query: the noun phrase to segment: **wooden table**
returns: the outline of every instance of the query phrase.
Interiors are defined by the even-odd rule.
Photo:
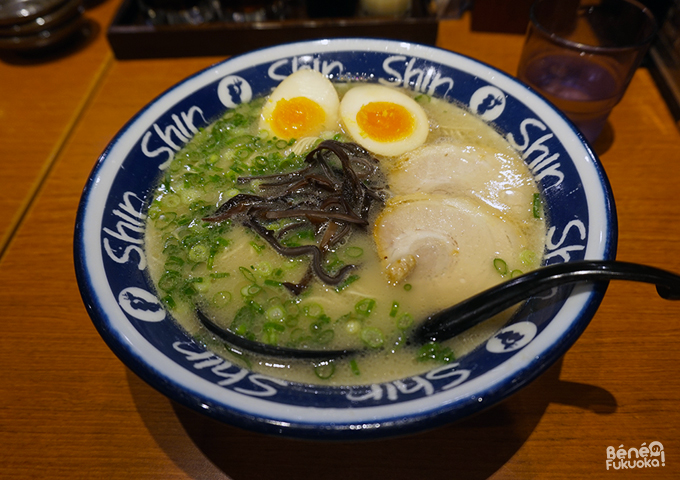
[[[171,402],[131,373],[108,349],[95,330],[83,306],[75,280],[72,257],[72,234],[80,193],[97,158],[119,128],[146,103],[171,85],[220,58],[200,58],[116,62],[103,35],[119,0],[109,0],[86,12],[99,29],[91,41],[60,56],[29,62],[3,57],[0,62],[0,362],[0,478],[207,479],[379,478],[396,479],[445,478],[484,479],[680,478],[680,368],[680,304],[659,299],[651,286],[621,282],[612,283],[602,305],[585,333],[562,359],[535,382],[505,402],[464,421],[410,437],[361,443],[316,443],[263,436],[218,423]],[[623,101],[615,108],[605,133],[596,146],[615,192],[619,222],[619,258],[680,271],[680,229],[678,199],[680,172],[680,135],[647,70],[638,70]],[[512,74],[516,68],[522,43],[522,36],[470,32],[469,17],[441,24],[439,45],[480,59]],[[636,447],[656,441],[663,443],[666,465],[632,470],[606,470],[606,447]]]

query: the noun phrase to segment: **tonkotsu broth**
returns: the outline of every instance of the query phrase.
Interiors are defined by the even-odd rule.
[[[257,182],[238,183],[236,178],[273,173],[272,168],[295,171],[304,167],[304,157],[314,146],[310,138],[287,143],[257,131],[262,98],[225,113],[225,117],[201,132],[177,154],[160,181],[150,205],[145,238],[150,275],[158,290],[158,294],[175,319],[192,335],[229,360],[270,375],[300,382],[342,385],[373,383],[403,378],[435,368],[439,363],[417,359],[418,349],[403,345],[410,328],[429,314],[456,303],[511,276],[513,271],[527,271],[538,266],[544,249],[545,222],[535,215],[535,202],[526,201],[507,209],[497,208],[493,201],[480,200],[480,193],[488,183],[503,184],[509,177],[517,184],[506,194],[513,198],[534,199],[538,192],[534,181],[522,159],[495,130],[470,113],[445,101],[422,96],[417,99],[430,118],[430,132],[422,151],[452,144],[467,152],[497,155],[503,162],[504,179],[492,178],[483,166],[467,182],[470,186],[465,192],[435,184],[429,192],[426,181],[414,191],[390,191],[390,179],[412,173],[397,170],[413,160],[408,153],[400,158],[378,157],[387,186],[385,208],[378,205],[365,232],[356,231],[328,254],[326,265],[331,271],[351,263],[360,267],[348,274],[349,281],[337,286],[326,285],[316,279],[297,297],[281,286],[281,282],[297,282],[307,272],[308,256],[289,258],[281,256],[257,234],[236,222],[208,223],[200,220],[237,193],[260,194]],[[429,209],[436,202],[448,212],[461,205],[490,225],[500,222],[517,235],[511,241],[512,252],[506,249],[480,261],[481,269],[431,278],[439,263],[418,265],[408,276],[396,280],[386,273],[385,245],[377,248],[373,233],[392,231],[380,223],[401,207]],[[234,316],[259,315],[264,325],[242,332],[259,341],[302,342],[315,349],[361,348],[368,352],[363,356],[333,361],[332,366],[237,355],[200,325],[195,313],[196,305],[225,328],[239,329]],[[512,313],[508,311],[446,343],[457,359],[471,351],[504,324]],[[414,242],[420,249],[411,256],[424,261],[439,248],[439,240],[418,239]],[[335,131],[322,133],[322,139],[334,138],[344,142],[352,141],[340,127]],[[311,244],[313,235],[305,232],[296,241]],[[365,344],[378,342],[376,331],[382,333],[382,345],[374,349]],[[446,261],[461,263],[455,251]],[[336,86],[341,96],[351,85]],[[499,273],[498,257],[508,270]],[[275,227],[285,229],[286,221]]]

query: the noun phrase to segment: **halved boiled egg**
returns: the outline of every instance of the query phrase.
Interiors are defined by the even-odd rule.
[[[316,136],[327,130],[335,130],[338,125],[338,117],[339,97],[330,80],[320,73],[313,70],[298,70],[283,80],[275,89],[266,101],[261,113],[260,128],[268,131],[279,138],[287,140],[294,138],[298,139],[307,136]]]
[[[340,104],[340,116],[347,133],[361,146],[376,154],[388,156],[396,156],[418,147],[424,143],[429,133],[429,122],[426,114],[420,105],[413,99],[407,95],[392,88],[379,85],[365,85],[350,89],[343,98]]]

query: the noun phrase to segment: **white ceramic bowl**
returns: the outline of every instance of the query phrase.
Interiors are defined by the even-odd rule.
[[[298,437],[346,439],[379,437],[416,431],[455,420],[499,402],[537,377],[572,345],[592,318],[605,292],[604,285],[562,288],[528,302],[504,329],[522,335],[512,346],[500,346],[496,336],[455,363],[437,367],[423,375],[382,384],[353,387],[311,387],[266,377],[231,364],[185,334],[163,309],[138,310],[124,299],[127,291],[160,305],[145,273],[141,228],[149,195],[163,164],[191,135],[192,128],[204,126],[238,103],[267,93],[286,76],[300,68],[314,68],[332,77],[381,80],[458,102],[496,126],[524,157],[543,192],[549,229],[544,264],[587,259],[614,259],[616,247],[616,216],[610,188],[598,159],[572,124],[543,98],[515,79],[476,60],[433,47],[395,41],[368,39],[333,39],[281,45],[234,57],[192,76],[159,96],[124,126],[99,159],[84,190],[77,218],[74,253],[78,282],[88,312],[104,340],[129,368],[168,397],[217,419],[252,430]],[[238,98],[230,96],[228,86],[236,80],[242,81]],[[495,107],[484,100],[493,97]]]

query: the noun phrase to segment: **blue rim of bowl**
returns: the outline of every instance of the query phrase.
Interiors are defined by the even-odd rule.
[[[575,127],[547,101],[517,80],[479,61],[437,47],[387,40],[353,38],[299,42],[262,49],[234,57],[200,71],[172,87],[148,104],[123,127],[99,158],[84,189],[78,211],[74,239],[74,257],[77,280],[85,306],[96,328],[111,350],[136,374],[169,398],[214,418],[249,430],[305,438],[328,439],[375,438],[418,431],[459,419],[498,403],[536,378],[565,353],[585,329],[595,313],[606,291],[606,284],[575,287],[537,339],[523,348],[521,361],[514,355],[491,370],[447,392],[397,404],[339,409],[313,408],[277,404],[258,398],[234,399],[235,394],[208,382],[169,360],[136,330],[119,306],[113,292],[108,290],[101,258],[101,225],[105,202],[114,177],[125,158],[119,152],[127,152],[142,135],[134,130],[138,123],[149,127],[164,109],[163,104],[178,99],[218,79],[254,64],[267,64],[278,58],[291,58],[307,54],[338,51],[399,53],[425,58],[442,65],[454,65],[468,74],[477,73],[491,84],[501,83],[506,93],[525,102],[532,101],[532,113],[538,108],[542,113],[540,118],[551,117],[547,123],[567,130],[572,143],[565,148],[573,159],[575,151],[581,156],[577,168],[589,175],[578,175],[587,185],[587,190],[598,197],[586,207],[590,210],[597,203],[598,222],[590,215],[588,246],[584,252],[590,259],[614,259],[616,253],[617,227],[614,200],[606,174],[589,146]],[[346,393],[346,388],[329,389]]]

